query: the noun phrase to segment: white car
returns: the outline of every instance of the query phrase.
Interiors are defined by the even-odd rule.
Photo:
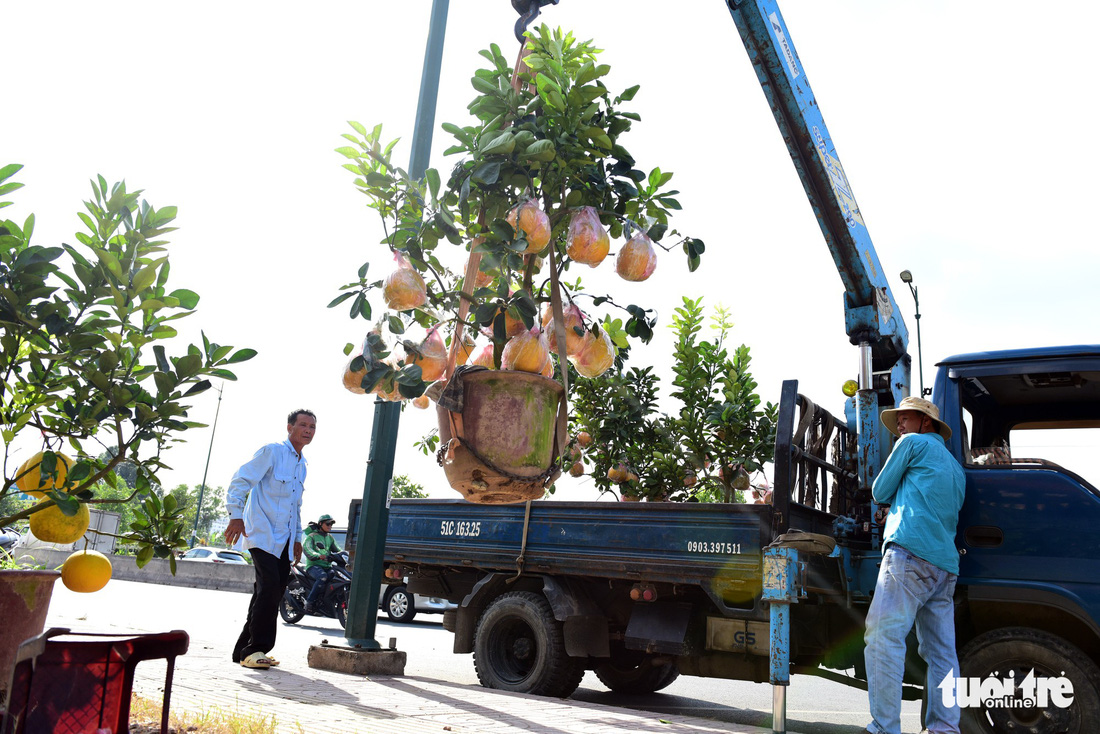
[[[440,614],[449,610],[457,609],[457,605],[443,598],[427,597],[417,594],[410,594],[404,583],[391,585],[383,583],[381,587],[379,608],[385,611],[390,620],[397,622],[410,622],[418,612]]]
[[[216,563],[243,564],[247,565],[248,561],[243,553],[235,550],[201,547],[197,547],[189,550],[182,554],[180,560],[209,562]]]

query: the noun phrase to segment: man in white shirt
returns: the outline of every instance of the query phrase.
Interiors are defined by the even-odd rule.
[[[279,663],[268,655],[275,643],[278,605],[287,587],[292,553],[294,562],[298,562],[302,554],[300,513],[307,465],[301,450],[311,442],[316,428],[316,416],[309,410],[297,410],[288,415],[288,439],[283,442],[264,445],[234,476],[227,491],[227,504],[230,520],[225,533],[226,544],[232,545],[242,536],[251,555],[256,579],[243,630],[233,650],[232,661],[249,668],[266,669]]]

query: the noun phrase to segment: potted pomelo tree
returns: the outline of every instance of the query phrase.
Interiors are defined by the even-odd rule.
[[[128,528],[124,539],[139,546],[137,561],[142,567],[153,557],[169,558],[174,572],[174,550],[185,545],[185,528],[171,496],[161,502],[151,493],[165,448],[188,429],[203,426],[186,418],[190,402],[209,387],[211,378],[236,379],[227,366],[253,357],[255,351],[218,345],[203,337],[203,345],[184,345],[179,356],[170,356],[163,342],[177,335],[172,321],[192,315],[200,297],[189,289],[168,289],[169,263],[164,235],[173,230],[176,207],[155,208],[121,183],[111,186],[101,176],[92,181],[93,197],[78,214],[87,229],[76,234],[77,245],[43,246],[32,244],[34,214],[21,223],[0,220],[0,424],[4,445],[3,481],[0,492],[0,527],[28,517],[35,536],[51,542],[76,542],[88,529],[88,505],[120,501],[96,496],[96,487],[121,484],[114,470],[126,460],[136,473],[136,490],[122,501],[139,505],[139,519]],[[28,572],[11,568],[0,570],[0,618],[9,621],[47,604],[56,572],[36,573],[47,584],[46,591],[30,591]],[[103,579],[105,566],[95,553],[78,551],[62,580],[86,592]],[[9,206],[8,195],[23,185],[10,180],[23,166],[0,166],[0,209]],[[34,504],[11,501],[21,492],[37,499]],[[0,651],[0,679],[6,683],[8,672]],[[22,606],[7,608],[8,601]]]
[[[563,451],[564,417],[558,403],[568,390],[569,376],[597,377],[628,349],[631,337],[648,343],[656,320],[651,309],[586,292],[581,271],[614,269],[625,288],[649,278],[656,270],[658,249],[683,248],[691,271],[698,266],[704,243],[669,230],[669,217],[681,206],[667,186],[673,175],[655,167],[644,173],[625,146],[625,137],[640,117],[625,107],[639,89],[635,86],[613,96],[602,81],[608,72],[591,43],[543,26],[530,34],[514,69],[495,44],[481,54],[490,62],[471,79],[478,96],[468,105],[475,122],[442,126],[454,139],[447,153],[462,155],[445,184],[434,168],[415,181],[391,160],[396,141],[384,143],[381,130],[353,123],[348,146],[339,148],[359,188],[386,225],[382,245],[330,306],[351,300],[351,316],[376,321],[359,350],[349,344],[344,383],[350,390],[427,406],[424,390],[440,404],[440,457],[452,486],[477,501],[514,501],[540,495],[557,472],[556,455]],[[370,264],[389,266],[384,278],[367,277]],[[377,320],[371,303],[379,294],[387,310]],[[458,369],[470,365],[486,369],[480,373]],[[425,336],[409,338],[412,329],[425,330]]]

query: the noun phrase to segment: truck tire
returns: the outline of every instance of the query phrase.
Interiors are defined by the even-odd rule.
[[[966,734],[989,734],[1006,731],[1033,734],[1060,732],[1067,734],[1085,734],[1096,731],[1097,722],[1100,718],[1100,668],[1077,647],[1055,635],[1029,628],[1016,627],[994,630],[981,635],[966,645],[960,655],[961,677],[984,679],[994,674],[1003,681],[1011,672],[1018,684],[1033,669],[1036,678],[1053,678],[1063,676],[1072,683],[1073,701],[1068,708],[1060,708],[1052,704],[1043,709],[1033,707],[993,708],[978,707],[962,709],[961,730]]]
[[[561,622],[555,619],[549,602],[541,595],[530,592],[510,592],[500,596],[490,603],[478,621],[474,643],[474,663],[480,683],[488,688],[552,697],[569,697],[579,685],[585,671],[581,661],[570,657],[566,652]]]
[[[404,585],[389,588],[386,593],[383,605],[390,620],[401,623],[410,622],[416,615],[416,611],[413,597]]]
[[[613,692],[628,694],[643,694],[656,692],[667,687],[679,677],[679,672],[673,664],[654,664],[651,658],[640,653],[635,654],[621,649],[617,651],[613,648],[610,662],[601,663],[594,670],[599,680]]]

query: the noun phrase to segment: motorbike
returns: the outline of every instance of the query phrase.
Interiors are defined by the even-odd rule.
[[[330,555],[331,570],[320,597],[314,606],[313,615],[334,618],[338,621],[342,628],[346,627],[348,603],[351,575],[347,568],[348,555],[346,551]],[[286,623],[297,624],[306,614],[305,608],[306,600],[314,582],[306,573],[303,565],[295,564],[291,566],[291,573],[287,588],[279,607],[280,616]]]

